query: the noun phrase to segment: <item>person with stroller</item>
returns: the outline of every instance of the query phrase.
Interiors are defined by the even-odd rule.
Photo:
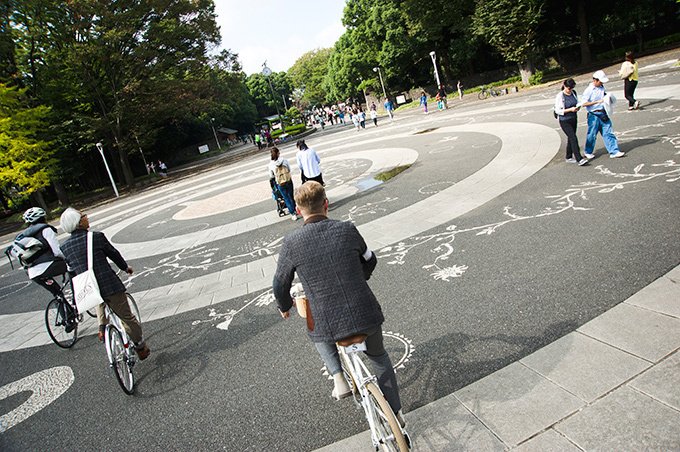
[[[294,222],[298,219],[293,193],[294,193],[294,188],[291,175],[291,169],[287,159],[280,156],[280,152],[277,147],[273,147],[270,152],[271,158],[268,166],[271,186],[273,191],[276,192],[277,185],[291,216]]]

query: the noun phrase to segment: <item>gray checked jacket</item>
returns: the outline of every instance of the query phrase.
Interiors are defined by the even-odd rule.
[[[302,283],[308,302],[307,321],[309,335],[313,342],[334,342],[349,336],[366,331],[382,324],[384,320],[381,308],[367,282],[377,262],[374,253],[367,261],[362,257],[368,249],[365,241],[352,223],[332,220],[322,215],[307,218],[303,227],[284,238],[273,283],[274,293],[280,310],[285,313],[292,308],[292,300],[289,292],[296,273]]]
[[[93,231],[93,265],[94,271],[100,290],[101,296],[105,298],[112,295],[126,290],[122,282],[108,263],[107,258],[114,262],[121,270],[127,269],[128,265],[118,250],[114,248],[102,232]],[[71,237],[59,247],[64,255],[70,269],[77,275],[86,271],[88,266],[87,257],[87,230],[81,229],[76,229],[71,235]]]

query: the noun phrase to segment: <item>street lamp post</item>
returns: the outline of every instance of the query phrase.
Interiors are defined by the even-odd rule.
[[[435,51],[431,51],[430,54],[433,63],[435,75],[436,77],[437,87],[439,87],[441,85],[437,67],[436,60],[436,53]]]
[[[221,149],[221,146],[217,136],[216,131],[214,127],[214,122],[215,118],[211,118],[211,125],[214,135],[216,142],[218,146],[218,149]]]
[[[285,126],[283,118],[280,114],[278,107],[278,103],[277,103],[270,77],[272,73],[271,69],[266,66],[266,60],[263,66],[262,73],[267,79],[270,89],[272,95],[272,99],[275,105],[277,113],[281,126],[282,132],[285,133]]]
[[[387,101],[387,97],[385,87],[383,81],[383,80],[380,69],[379,67],[374,67],[373,70],[374,72],[378,72],[382,88],[384,97]]]
[[[102,143],[96,143],[96,146],[101,155],[103,160],[109,177],[116,196],[117,198],[119,197],[119,193],[116,186],[106,159],[104,155],[104,151],[103,148]]]

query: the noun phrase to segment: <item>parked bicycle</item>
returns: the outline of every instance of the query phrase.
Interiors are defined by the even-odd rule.
[[[376,378],[368,369],[359,352],[367,350],[365,342],[366,337],[364,333],[342,340],[337,343],[345,376],[353,392],[353,399],[357,405],[363,409],[370,428],[371,438],[377,452],[380,446],[384,452],[409,452],[411,443],[407,433],[401,425],[378,386]]]
[[[502,95],[505,93],[501,90],[496,88],[491,87],[493,86],[485,87],[487,86],[482,86],[482,90],[479,92],[478,97],[481,100],[487,99],[491,96],[493,97],[497,97]]]
[[[48,334],[54,343],[58,346],[64,348],[69,348],[73,346],[78,338],[78,325],[84,317],[78,313],[73,296],[73,288],[70,274],[67,273],[62,276],[62,283],[60,284],[52,277],[52,283],[60,286],[60,295],[57,296],[48,303],[45,313],[45,321]]]
[[[118,382],[125,393],[130,395],[135,393],[133,367],[139,360],[136,350],[135,345],[128,335],[120,319],[110,308],[107,303],[104,304],[105,314],[108,321],[105,331],[105,345],[110,366]],[[130,309],[137,319],[141,319],[136,301],[131,294],[126,293]]]

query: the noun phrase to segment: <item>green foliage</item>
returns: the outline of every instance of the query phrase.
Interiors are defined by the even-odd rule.
[[[24,94],[26,90],[19,90],[15,87],[10,88],[0,83],[0,187],[6,188],[11,186],[13,195],[20,196],[32,193],[48,185],[50,181],[50,158],[53,151],[50,147],[50,143],[42,140],[38,137],[44,132],[46,124],[45,119],[49,111],[47,107],[41,106],[33,108],[28,107]]]
[[[530,85],[539,85],[543,83],[543,72],[539,71],[536,71],[529,79]]]
[[[293,87],[297,94],[295,99],[301,104],[306,106],[324,103],[328,94],[323,83],[328,70],[328,65],[333,49],[327,48],[325,49],[317,49],[306,53],[296,60],[293,66],[289,69],[287,73],[291,80]]]

